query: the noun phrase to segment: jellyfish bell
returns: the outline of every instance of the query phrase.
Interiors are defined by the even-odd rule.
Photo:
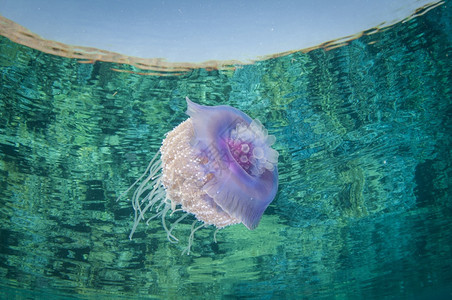
[[[278,152],[271,148],[276,138],[269,134],[258,120],[252,120],[248,115],[230,106],[207,106],[199,105],[186,98],[188,119],[180,124],[167,134],[160,149],[160,159],[156,154],[143,174],[123,195],[138,185],[132,197],[132,203],[135,213],[134,224],[129,237],[132,237],[140,221],[147,218],[147,222],[160,216],[168,238],[172,242],[179,241],[172,233],[175,226],[189,214],[194,215],[196,219],[193,223],[188,245],[188,254],[196,230],[205,226],[212,225],[219,229],[235,224],[242,223],[251,230],[256,228],[265,210],[275,197],[278,187],[278,173],[277,168]],[[185,213],[168,228],[164,219],[169,212],[184,211]],[[155,211],[150,217],[145,217],[145,213]],[[203,224],[194,227],[199,220]]]

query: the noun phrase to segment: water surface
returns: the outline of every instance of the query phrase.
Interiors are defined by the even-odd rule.
[[[105,297],[191,298],[200,295],[209,299],[236,298],[276,299],[280,298],[399,299],[452,297],[452,254],[451,151],[451,31],[452,10],[447,2],[423,16],[394,26],[388,30],[356,40],[346,46],[328,51],[320,49],[306,53],[297,53],[223,71],[196,69],[179,76],[143,76],[133,67],[104,62],[84,63],[39,52],[0,37],[0,254],[1,298],[66,297],[82,298]],[[116,199],[143,171],[160,146],[165,134],[186,119],[184,96],[204,105],[229,104],[260,120],[277,139],[275,147],[279,152],[280,187],[276,198],[266,211],[258,228],[251,232],[240,224],[219,231],[214,242],[214,228],[210,227],[197,231],[191,255],[182,255],[193,218],[188,218],[175,232],[182,242],[170,244],[159,220],[139,226],[132,242],[127,238],[134,220],[130,201]],[[132,73],[118,72],[113,69],[128,70]]]

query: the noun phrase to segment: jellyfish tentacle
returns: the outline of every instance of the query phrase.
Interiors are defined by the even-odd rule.
[[[152,159],[148,165],[144,173],[130,186],[127,190],[120,194],[120,196],[115,200],[118,201],[130,191],[137,183],[141,181],[144,176],[150,171],[151,167],[153,167],[154,161],[159,158],[159,153],[157,152]],[[160,161],[159,165],[157,166],[161,169],[162,166]],[[155,173],[159,170],[155,171],[151,171],[150,173]]]
[[[167,234],[167,239],[172,243],[176,243],[179,241],[171,232],[168,228],[166,224],[166,222],[165,218],[167,213],[170,209],[171,207],[167,205],[165,205],[165,206],[162,213],[162,224]]]
[[[171,233],[174,229],[177,224],[178,224],[189,215],[190,215],[189,213],[185,213],[185,214],[178,218],[171,226],[169,230],[169,234],[171,234]]]
[[[203,223],[197,227],[196,228],[194,227],[198,220],[195,220],[192,224],[191,228],[191,232],[188,241],[188,245],[184,250],[182,253],[182,255],[186,253],[187,253],[188,256],[190,254],[190,250],[193,243],[194,237],[195,232],[201,228],[208,226],[204,223]]]
[[[213,238],[214,238],[214,242],[217,243],[217,241],[216,236],[218,232],[220,229],[221,228],[217,228],[214,233]]]

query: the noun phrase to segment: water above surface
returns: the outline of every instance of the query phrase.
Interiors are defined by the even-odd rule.
[[[197,69],[180,76],[157,77],[113,71],[118,68],[139,72],[130,66],[105,63],[82,64],[74,60],[48,55],[0,38],[0,184],[0,255],[1,297],[63,297],[90,298],[95,295],[107,297],[152,297],[173,298],[203,296],[211,299],[228,297],[271,298],[434,298],[449,296],[452,291],[452,266],[451,139],[451,8],[447,3],[423,16],[371,36],[365,36],[341,48],[298,53],[224,71]],[[176,228],[179,244],[169,244],[159,219],[140,225],[131,242],[128,238],[134,217],[130,201],[116,199],[143,171],[159,147],[166,133],[185,120],[185,96],[205,105],[229,104],[261,121],[276,138],[275,148],[279,151],[280,188],[276,198],[265,213],[258,228],[251,232],[242,225],[230,226],[218,232],[214,241],[214,227],[197,230],[191,256],[181,255],[189,235],[192,218]]]

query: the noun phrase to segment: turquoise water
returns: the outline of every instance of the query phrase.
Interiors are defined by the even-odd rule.
[[[422,16],[371,36],[364,36],[341,48],[293,54],[226,71],[194,70],[183,75],[162,77],[116,72],[112,68],[139,71],[129,66],[98,62],[86,64],[33,50],[0,37],[0,278],[0,297],[6,299],[59,298],[190,298],[221,299],[226,298],[275,299],[445,299],[452,296],[452,172],[451,159],[452,105],[451,97],[452,49],[452,10],[449,2]],[[190,255],[181,255],[188,239],[193,218],[188,218],[175,231],[181,243],[170,244],[159,220],[140,225],[131,242],[128,238],[133,221],[133,211],[129,200],[115,200],[143,171],[160,146],[165,134],[187,118],[185,96],[204,105],[229,104],[260,120],[277,139],[275,147],[279,152],[280,187],[276,198],[266,211],[257,230],[249,231],[241,224],[219,230],[214,241],[215,228],[209,227],[197,231]]]

